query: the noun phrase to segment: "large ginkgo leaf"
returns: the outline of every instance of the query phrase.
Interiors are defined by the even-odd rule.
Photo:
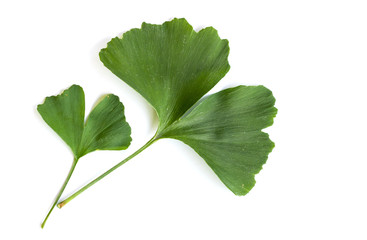
[[[276,112],[274,105],[274,99],[270,91],[263,87],[240,87],[226,90],[208,97],[199,104],[195,105],[226,73],[229,69],[228,58],[229,49],[227,40],[221,40],[215,29],[211,27],[195,32],[185,19],[174,19],[161,25],[155,25],[143,23],[141,29],[133,29],[123,34],[122,38],[114,38],[108,43],[107,48],[101,50],[100,58],[106,67],[141,94],[156,110],[160,121],[158,129],[153,141],[163,138],[172,138],[180,140],[193,148],[209,165],[228,188],[238,195],[245,195],[255,184],[254,175],[260,171],[274,145],[261,129],[271,125]]]
[[[244,195],[254,186],[255,182],[254,175],[260,171],[274,145],[266,133],[262,132],[262,129],[271,125],[275,116],[277,111],[274,107],[275,100],[270,91],[262,86],[240,86],[235,88],[227,89],[209,96],[184,117],[173,124],[162,133],[162,137],[167,137],[177,139],[182,141],[191,147],[202,157],[218,176],[225,185],[237,195]]]
[[[228,41],[220,39],[215,29],[211,27],[195,32],[190,24],[184,19],[175,19],[160,25],[143,23],[141,29],[133,29],[123,34],[122,38],[115,38],[111,40],[106,48],[100,51],[100,59],[107,68],[142,95],[156,110],[160,120],[159,129],[163,129],[180,117],[219,81],[230,70],[227,58],[229,53]]]

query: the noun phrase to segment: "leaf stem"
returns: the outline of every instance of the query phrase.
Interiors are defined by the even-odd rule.
[[[54,208],[59,200],[69,181],[77,163],[77,159],[75,157],[74,159],[71,168],[60,190],[55,199],[53,204],[48,213],[43,221],[41,225],[41,228],[44,228],[45,225],[47,220],[51,213]]]
[[[73,199],[90,187],[105,177],[128,161],[133,158],[144,150],[157,140],[156,135],[154,137],[149,140],[149,141],[136,151],[132,154],[114,166],[98,177],[93,180],[73,194],[61,202],[56,205],[60,208],[61,208]]]

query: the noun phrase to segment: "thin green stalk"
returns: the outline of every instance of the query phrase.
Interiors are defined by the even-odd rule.
[[[77,163],[77,159],[75,157],[74,159],[71,168],[58,194],[57,195],[53,204],[45,218],[41,225],[41,228],[44,228],[45,225],[47,220],[51,213],[54,208],[59,200],[69,181]]]
[[[105,177],[131,159],[137,155],[148,147],[155,141],[157,140],[156,136],[155,136],[151,139],[144,145],[132,154],[123,160],[107,171],[86,185],[70,196],[61,202],[56,205],[60,208],[61,208],[73,199],[90,187]]]

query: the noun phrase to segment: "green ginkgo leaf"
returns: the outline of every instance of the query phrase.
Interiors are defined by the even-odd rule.
[[[68,176],[47,216],[42,224],[43,227],[49,215],[59,199],[70,178],[78,160],[86,154],[96,150],[118,150],[125,149],[130,145],[131,139],[130,135],[131,131],[129,124],[125,121],[124,107],[117,96],[111,94],[104,96],[102,100],[94,107],[85,123],[84,124],[85,108],[85,101],[83,89],[77,85],[73,85],[61,94],[56,96],[47,97],[43,104],[38,105],[37,109],[44,120],[64,141],[72,150],[74,157],[73,164]]]
[[[99,56],[104,65],[122,80],[142,95],[152,106],[156,111],[159,118],[159,125],[156,133],[152,139],[134,153],[63,201],[57,206],[62,207],[85,190],[131,159],[156,141],[163,138],[172,138],[182,141],[194,149],[208,164],[228,188],[237,195],[246,195],[255,184],[255,176],[261,169],[274,145],[266,133],[260,131],[272,124],[277,111],[274,106],[275,100],[270,90],[262,86],[242,86],[224,90],[218,93],[202,98],[213,86],[225,76],[229,69],[228,58],[229,50],[228,41],[220,39],[215,29],[211,27],[206,28],[196,32],[185,19],[174,19],[161,25],[143,23],[141,29],[133,29],[123,34],[122,38],[115,37],[107,44],[107,48],[101,50]]]
[[[155,108],[160,120],[159,129],[163,129],[179,118],[206,93],[222,79],[229,69],[228,57],[229,51],[228,41],[220,39],[215,29],[211,27],[195,32],[190,24],[184,19],[175,19],[162,25],[142,23],[142,29],[134,29],[125,33],[121,39],[116,37],[109,42],[107,48],[100,50],[100,58],[106,67],[137,91]]]
[[[76,159],[78,159],[86,154],[96,150],[120,150],[125,149],[130,145],[131,139],[131,129],[125,118],[124,111],[124,107],[117,96],[111,94],[104,96],[102,100],[95,106],[89,115],[87,120],[84,125],[85,107],[84,92],[80,86],[74,85],[57,96],[47,97],[43,104],[38,105],[37,110],[45,121],[70,147]]]
[[[162,136],[180,140],[191,147],[202,157],[218,176],[226,186],[230,189],[237,195],[244,195],[254,186],[255,182],[254,175],[260,171],[274,145],[266,133],[261,132],[262,129],[271,125],[275,116],[277,111],[274,107],[275,100],[270,91],[266,88],[262,86],[239,86],[235,88],[230,88],[209,96],[205,99],[189,113],[184,118],[180,119],[166,129]]]
[[[190,108],[225,75],[229,68],[227,57],[229,52],[228,41],[220,39],[215,29],[211,27],[195,32],[185,19],[175,19],[160,25],[155,25],[143,23],[141,29],[134,29],[125,33],[122,38],[114,38],[108,43],[107,48],[101,50],[100,58],[104,65],[143,96],[157,111],[160,122],[156,138],[175,138],[184,142],[193,148],[209,165],[230,190],[239,195],[245,195],[255,184],[254,175],[259,172],[273,146],[267,134],[260,132],[262,128],[270,126],[275,115],[274,100],[270,91],[262,87],[241,87],[237,89],[229,89],[210,96],[193,109]],[[253,118],[258,114],[262,118]],[[191,109],[189,114],[183,115]],[[269,115],[260,115],[265,113]]]

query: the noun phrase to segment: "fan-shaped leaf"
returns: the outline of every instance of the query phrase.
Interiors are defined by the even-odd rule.
[[[110,94],[105,96],[94,108],[90,114],[85,124],[84,123],[85,102],[83,89],[80,86],[74,85],[57,96],[47,97],[44,103],[39,105],[37,109],[45,121],[70,147],[76,159],[78,159],[88,153],[97,150],[118,150],[125,149],[130,145],[131,139],[130,135],[131,131],[130,127],[125,120],[124,107],[117,96]]]
[[[85,105],[85,101],[83,89],[77,85],[73,85],[61,94],[56,96],[47,97],[43,104],[38,105],[37,110],[45,121],[70,147],[74,155],[74,161],[65,181],[55,199],[55,200],[41,225],[42,229],[47,220],[60,198],[72,175],[79,158],[90,152],[100,149],[105,150],[109,149],[114,150],[126,149],[129,145],[131,141],[130,135],[131,131],[130,127],[125,120],[124,112],[124,108],[117,96],[111,94],[104,97],[95,107],[90,114],[86,123],[84,125]]]
[[[229,49],[227,40],[221,40],[218,36],[216,30],[210,27],[196,33],[185,19],[175,19],[160,25],[155,25],[143,23],[141,29],[133,29],[123,34],[122,38],[114,38],[108,44],[107,48],[101,50],[100,58],[106,67],[141,94],[157,111],[160,121],[156,139],[167,137],[180,140],[192,147],[209,165],[224,183],[229,188],[237,195],[245,195],[255,184],[254,175],[259,172],[273,146],[266,133],[261,132],[262,128],[270,126],[276,113],[274,106],[274,100],[270,91],[263,87],[240,87],[226,90],[208,97],[196,106],[192,106],[223,77],[230,68],[227,60]]]
[[[236,195],[244,195],[255,185],[254,175],[260,171],[274,145],[271,141],[266,133],[261,132],[262,129],[271,125],[275,116],[277,111],[274,107],[275,100],[270,91],[262,86],[247,87],[245,86],[240,86],[235,88],[227,89],[209,96],[184,117],[173,124],[162,133],[162,137],[167,137],[177,139],[182,141],[193,148],[208,164],[227,187],[233,191]]]
[[[108,44],[107,48],[101,50],[100,55],[101,60],[107,68],[142,95],[156,110],[160,120],[159,129],[163,129],[180,117],[221,79],[229,71],[229,65],[227,59],[229,52],[228,41],[220,39],[215,29],[211,27],[195,32],[190,24],[184,19],[175,19],[160,25],[143,23],[141,29],[133,29],[123,34],[123,38],[114,38]]]

